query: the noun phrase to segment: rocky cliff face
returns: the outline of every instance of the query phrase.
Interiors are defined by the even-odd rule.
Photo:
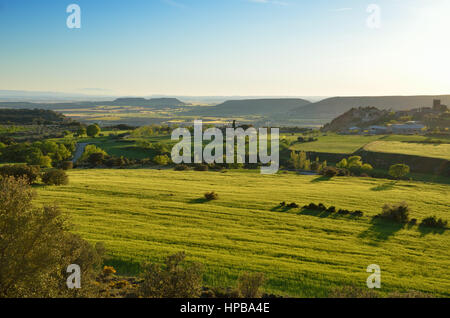
[[[387,110],[380,110],[374,107],[363,107],[358,108],[353,108],[342,115],[336,118],[330,123],[324,126],[323,131],[328,132],[326,131],[335,132],[346,131],[352,127],[357,127],[362,128],[377,124],[389,115],[390,112]]]

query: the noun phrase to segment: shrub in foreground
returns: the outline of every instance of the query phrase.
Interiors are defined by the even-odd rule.
[[[47,172],[43,174],[42,179],[43,183],[47,185],[55,185],[59,186],[60,185],[66,185],[70,182],[69,181],[68,177],[65,171],[57,169],[55,169]]]
[[[188,264],[185,261],[186,256],[184,252],[181,252],[168,257],[163,265],[151,264],[145,264],[143,267],[143,276],[144,280],[139,288],[139,293],[142,297],[157,298],[195,298],[200,297],[202,285],[202,277],[203,269],[201,265],[196,263]]]
[[[20,165],[8,165],[0,167],[0,176],[4,177],[25,178],[28,183],[31,184],[35,182],[40,175],[40,167],[38,166]]]
[[[251,273],[245,272],[239,276],[238,281],[238,289],[242,297],[247,298],[257,298],[261,297],[260,289],[264,282],[264,273]]]
[[[95,281],[97,267],[101,262],[101,256],[98,251],[78,236],[67,231],[67,224],[59,209],[53,206],[46,206],[38,209],[33,203],[35,193],[24,178],[7,177],[0,180],[0,231],[1,235],[0,254],[0,298],[37,298],[82,297],[93,297],[97,296]],[[77,264],[81,267],[82,288],[78,290],[69,290],[66,285],[68,275],[66,270],[69,264]]]

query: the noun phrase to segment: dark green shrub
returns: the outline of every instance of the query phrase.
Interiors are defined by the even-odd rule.
[[[327,167],[323,169],[322,174],[327,177],[336,177],[334,176],[338,175],[338,169],[337,169],[333,167]]]
[[[28,182],[30,184],[34,183],[40,175],[40,167],[38,166],[22,165],[8,165],[0,167],[0,176],[7,177],[11,176],[17,179],[20,178],[25,178]]]
[[[188,166],[183,164],[178,164],[180,165],[176,165],[174,169],[176,171],[184,171],[189,170],[189,167]]]
[[[213,191],[211,192],[209,192],[204,194],[204,198],[208,201],[218,200],[217,199],[219,198],[218,194]]]
[[[296,209],[294,208],[299,208],[299,205],[293,202],[293,203],[288,204],[287,207],[287,208]]]
[[[317,205],[313,203],[309,203],[311,204],[304,206],[304,209],[313,210],[317,210],[319,209]]]
[[[186,254],[183,252],[168,257],[163,266],[158,264],[145,264],[143,267],[143,276],[144,280],[139,288],[139,293],[142,297],[161,298],[196,298],[200,296],[202,287],[202,274],[203,270],[201,264],[186,264],[185,260]]]
[[[345,209],[339,209],[337,213],[340,215],[349,215],[350,213],[350,211]]]
[[[103,165],[105,161],[105,157],[104,153],[92,153],[88,158],[88,162],[94,166],[96,166]]]
[[[42,181],[47,185],[66,185],[70,182],[69,181],[68,177],[65,171],[57,169],[54,169],[44,173],[42,177]]]
[[[328,208],[327,211],[327,212],[331,213],[335,213],[336,212],[336,208],[333,206],[332,206]]]
[[[428,217],[422,220],[421,225],[421,226],[435,228],[440,228],[444,229],[447,227],[448,223],[448,221],[444,221],[444,220],[440,218],[438,220],[436,216],[431,216],[433,217]]]
[[[261,297],[260,289],[264,283],[264,273],[249,273],[245,272],[239,276],[238,281],[238,289],[240,293],[243,298],[257,298]]]
[[[194,170],[197,171],[208,171],[209,169],[208,165],[204,164],[198,164],[194,166]]]
[[[382,212],[379,216],[380,218],[395,221],[393,222],[401,223],[405,224],[409,222],[409,208],[406,202],[401,202],[403,203],[393,204],[395,205],[388,204],[384,204]]]
[[[64,170],[69,170],[73,169],[73,162],[71,161],[65,161],[61,163],[61,169]]]
[[[350,176],[351,174],[349,170],[348,169],[340,168],[342,169],[338,169],[338,171],[337,176]]]
[[[365,214],[361,211],[357,210],[353,212],[352,211],[351,215],[357,217],[361,217]]]

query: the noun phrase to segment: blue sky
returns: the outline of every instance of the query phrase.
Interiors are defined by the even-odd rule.
[[[155,94],[178,95],[326,96],[337,95],[437,94],[450,92],[450,47],[448,39],[450,4],[449,0],[369,0],[319,0],[311,1],[289,0],[41,0],[0,0],[0,89],[50,91],[142,96]],[[74,2],[81,7],[81,29],[68,29],[66,7]],[[381,26],[377,29],[368,28],[366,21],[370,14],[365,11],[370,3],[376,3],[381,10]]]

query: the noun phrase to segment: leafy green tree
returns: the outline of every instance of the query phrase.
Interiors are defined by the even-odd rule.
[[[392,165],[389,169],[389,175],[397,179],[399,179],[405,176],[410,173],[410,168],[408,165],[402,164],[394,164],[396,165]]]
[[[348,164],[348,162],[346,158],[343,159],[337,164],[336,165],[337,168],[347,168]]]
[[[95,166],[97,166],[102,165],[105,161],[105,157],[104,153],[100,153],[95,153],[91,154],[87,160],[89,163]]]
[[[109,155],[102,149],[94,145],[87,145],[83,154],[79,160],[81,162],[86,162],[90,156],[91,154],[98,153],[102,153],[105,157]]]
[[[85,127],[80,127],[77,131],[77,135],[78,137],[82,137],[87,135],[87,131]]]
[[[170,158],[166,155],[158,155],[154,157],[153,161],[158,165],[166,166],[167,165],[171,162]]]
[[[87,131],[87,135],[90,137],[95,137],[99,135],[101,131],[100,127],[96,124],[95,124],[88,126]]]

